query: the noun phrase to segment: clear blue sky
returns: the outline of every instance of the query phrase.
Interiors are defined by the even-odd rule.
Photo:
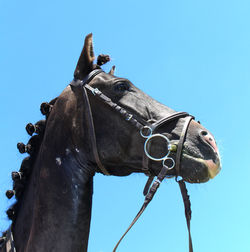
[[[10,172],[19,169],[23,155],[19,154],[15,146],[18,141],[28,142],[28,136],[24,129],[27,122],[35,122],[42,118],[39,109],[41,102],[50,100],[59,94],[72,79],[74,69],[82,47],[85,34],[93,31],[96,56],[101,53],[110,54],[113,61],[104,68],[108,70],[113,63],[117,66],[116,75],[130,78],[133,83],[158,100],[177,111],[186,111],[194,115],[215,135],[222,156],[223,168],[221,172],[214,180],[202,185],[187,185],[191,196],[193,215],[191,226],[194,246],[194,251],[201,252],[245,252],[250,251],[250,210],[249,191],[250,171],[249,167],[250,145],[249,115],[250,101],[250,2],[246,0],[217,0],[201,1],[195,0],[127,1],[47,1],[10,1],[0,0],[0,78],[1,88],[0,95],[1,109],[0,140],[1,165],[0,174],[0,229],[5,230],[9,224],[4,212],[11,203],[5,196],[5,191],[11,188]],[[142,191],[147,178],[143,175],[134,175],[124,178],[97,176],[95,178],[93,213],[89,246],[89,252],[110,252],[140,207],[143,201]],[[121,244],[119,252],[138,251],[177,252],[188,251],[187,233],[180,193],[177,184],[172,180],[168,180],[160,188],[156,196],[139,221]]]

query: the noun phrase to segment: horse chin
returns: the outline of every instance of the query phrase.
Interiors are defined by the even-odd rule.
[[[219,157],[215,158],[215,163],[212,159],[206,160],[202,158],[196,157],[189,154],[183,153],[182,163],[183,177],[184,180],[190,183],[203,183],[209,181],[209,179],[212,179],[220,172],[221,168],[220,161]]]

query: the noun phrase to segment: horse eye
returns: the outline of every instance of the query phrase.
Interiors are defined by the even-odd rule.
[[[130,88],[129,84],[125,82],[120,82],[116,83],[116,85],[114,86],[114,90],[118,92],[123,92],[129,90]]]

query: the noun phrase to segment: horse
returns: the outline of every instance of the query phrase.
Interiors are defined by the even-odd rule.
[[[41,104],[41,111],[45,116],[45,120],[41,120],[34,124],[29,123],[26,127],[27,133],[32,136],[27,144],[18,143],[18,148],[21,153],[27,152],[29,156],[24,159],[18,172],[12,172],[13,184],[13,189],[6,192],[8,198],[15,196],[16,203],[7,210],[7,215],[12,221],[11,227],[4,233],[1,239],[1,251],[38,252],[53,251],[68,252],[87,251],[90,226],[93,189],[93,178],[96,172],[109,176],[127,176],[133,173],[143,173],[150,178],[144,192],[146,196],[153,192],[149,189],[153,178],[157,175],[157,185],[166,177],[182,177],[183,181],[191,183],[203,183],[216,176],[221,169],[219,152],[213,135],[191,116],[183,112],[177,112],[155,100],[140,90],[127,79],[118,77],[114,75],[115,66],[107,73],[102,70],[101,66],[110,60],[109,55],[99,55],[96,63],[93,49],[92,34],[85,36],[85,42],[74,72],[74,79],[63,91],[60,95],[50,102]]]

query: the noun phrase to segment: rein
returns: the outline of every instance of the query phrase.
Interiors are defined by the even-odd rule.
[[[101,172],[106,175],[110,175],[106,168],[103,165],[100,160],[97,147],[94,123],[91,107],[88,96],[88,92],[101,100],[121,115],[124,119],[135,127],[140,133],[142,137],[146,139],[144,144],[144,148],[142,164],[142,171],[147,174],[149,178],[145,186],[143,193],[145,197],[144,203],[135,218],[120,239],[113,250],[115,252],[119,244],[127,233],[132,227],[142,214],[154,196],[161,183],[168,175],[168,171],[175,168],[176,172],[176,181],[178,182],[181,192],[185,209],[185,215],[187,224],[189,239],[189,252],[193,252],[192,240],[190,231],[191,209],[191,205],[185,182],[183,180],[177,180],[180,173],[181,156],[184,142],[190,122],[194,119],[194,117],[185,112],[177,112],[156,122],[152,123],[136,117],[120,106],[105,95],[97,88],[92,88],[89,84],[93,78],[104,71],[100,69],[95,69],[82,80],[75,79],[70,84],[71,86],[83,88],[83,98],[85,103],[89,129],[93,152],[97,165]],[[176,120],[183,117],[185,117],[184,125],[180,137],[177,144],[172,142],[163,134],[155,133],[156,130],[162,126],[174,120]],[[168,151],[166,155],[160,158],[154,157],[150,155],[149,151],[152,139],[157,137],[162,138],[168,144]],[[149,165],[149,160],[162,162],[162,166],[161,170],[153,184],[154,176],[150,172]],[[172,152],[176,152],[176,156],[175,160],[168,155]]]

